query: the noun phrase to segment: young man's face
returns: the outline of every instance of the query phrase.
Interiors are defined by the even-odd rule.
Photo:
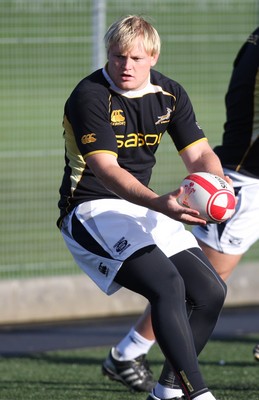
[[[158,59],[158,55],[150,56],[144,49],[141,37],[133,41],[133,46],[129,50],[122,52],[118,44],[111,46],[108,55],[108,73],[115,85],[123,90],[139,90],[145,87],[148,82],[150,70],[156,63]]]

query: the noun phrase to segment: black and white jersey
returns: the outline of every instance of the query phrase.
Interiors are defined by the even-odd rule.
[[[234,62],[234,66],[228,90],[226,96],[226,101],[227,119],[225,124],[222,145],[216,147],[215,151],[219,157],[224,167],[231,169],[252,177],[259,178],[259,28],[257,28],[249,37],[240,50]]]
[[[149,83],[144,89],[137,91],[124,91],[116,87],[110,79],[105,68],[96,71],[81,81],[75,88],[65,104],[64,117],[65,163],[64,175],[60,191],[61,197],[59,203],[62,218],[77,205],[86,201],[107,198],[117,198],[115,194],[106,189],[87,166],[87,158],[91,155],[97,153],[110,153],[117,157],[119,165],[128,171],[142,183],[148,186],[155,161],[155,153],[166,130],[169,133],[179,153],[192,144],[200,140],[206,140],[204,133],[197,123],[191,102],[186,92],[181,85],[156,71],[151,70]]]

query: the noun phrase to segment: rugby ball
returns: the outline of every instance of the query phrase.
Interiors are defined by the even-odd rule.
[[[182,181],[181,185],[185,191],[177,198],[179,204],[186,207],[194,209],[200,212],[200,217],[209,222],[220,223],[230,218],[234,214],[236,202],[234,193],[232,188],[225,180],[218,176],[205,172],[201,172],[197,173],[193,173],[189,175]]]

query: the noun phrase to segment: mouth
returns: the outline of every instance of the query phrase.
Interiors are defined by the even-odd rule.
[[[133,76],[129,74],[123,73],[121,75],[121,79],[125,81],[128,80],[132,80],[133,78]]]

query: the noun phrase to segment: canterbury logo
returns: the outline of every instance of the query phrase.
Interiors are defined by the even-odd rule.
[[[120,109],[118,110],[113,110],[111,116],[111,121],[112,125],[125,125],[125,118],[122,114],[123,112],[124,111]]]
[[[86,135],[83,135],[81,138],[82,145],[83,144],[87,144],[92,143],[96,141],[95,135],[94,133],[90,133]]]
[[[171,109],[167,107],[166,109],[167,113],[165,115],[159,116],[158,115],[158,119],[156,123],[154,124],[157,125],[161,123],[167,123],[169,121],[172,110]]]
[[[109,272],[109,268],[106,266],[101,262],[100,263],[98,267],[98,269],[103,275],[108,276]]]

